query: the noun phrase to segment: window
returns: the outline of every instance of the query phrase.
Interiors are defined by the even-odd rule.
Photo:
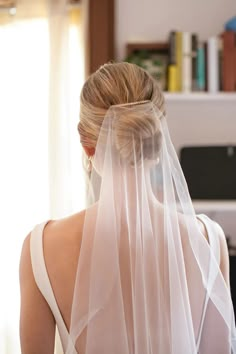
[[[79,139],[76,129],[79,107],[79,95],[84,76],[83,51],[81,29],[81,8],[72,9],[64,15],[64,22],[69,24],[68,32],[53,33],[50,28],[50,22],[52,18],[45,16],[22,17],[23,9],[12,18],[5,12],[0,14],[0,159],[1,163],[0,174],[0,201],[1,223],[0,250],[0,280],[1,284],[0,307],[0,354],[20,353],[18,328],[19,324],[19,305],[20,301],[18,273],[20,252],[23,240],[35,224],[50,218],[71,213],[84,207],[84,188]],[[63,63],[60,59],[57,52],[52,53],[52,43],[60,43],[62,38],[67,47]],[[49,91],[55,84],[60,73],[60,89],[55,92]],[[57,119],[52,113],[57,108]],[[64,193],[61,193],[61,185],[65,186]]]

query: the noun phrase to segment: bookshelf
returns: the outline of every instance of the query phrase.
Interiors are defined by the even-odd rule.
[[[234,99],[236,92],[236,74],[234,66],[236,63],[236,31],[227,31],[220,35],[215,36],[204,42],[199,39],[198,34],[194,34],[190,32],[182,32],[172,31],[169,35],[169,41],[165,42],[128,42],[126,45],[126,53],[125,60],[138,65],[145,69],[159,81],[162,90],[169,89],[166,92],[168,98],[179,99],[200,99],[223,100]],[[187,44],[184,44],[187,40]]]

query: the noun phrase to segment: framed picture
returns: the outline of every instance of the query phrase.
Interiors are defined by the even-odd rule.
[[[143,68],[149,72],[155,79],[157,79],[160,86],[162,90],[167,90],[167,73],[169,57],[169,44],[166,42],[161,42],[159,43],[128,43],[126,49],[127,55],[125,61],[135,64]]]

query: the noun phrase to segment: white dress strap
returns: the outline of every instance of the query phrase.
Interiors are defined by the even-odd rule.
[[[207,233],[208,238],[211,249],[218,264],[220,264],[220,247],[219,232],[218,227],[217,229],[218,224],[210,219],[210,218],[203,214],[201,214],[197,215],[197,218],[200,219],[205,226]]]
[[[205,317],[209,301],[209,296],[208,292],[211,291],[211,288],[217,275],[214,271],[213,272],[214,267],[212,267],[212,262],[216,261],[219,266],[220,262],[220,245],[218,232],[217,228],[217,224],[205,215],[203,214],[199,214],[201,215],[197,215],[197,217],[204,225],[206,229],[209,242],[209,244],[211,251],[211,257],[209,265],[209,272],[208,277],[209,279],[208,284],[210,284],[207,291],[206,292],[205,300],[202,313],[202,318],[199,330],[197,341],[197,354],[199,348],[203,329]]]
[[[65,349],[68,339],[68,331],[65,324],[57,304],[51,285],[48,275],[46,267],[45,262],[43,251],[43,232],[45,225],[46,227],[47,222],[43,222],[45,223],[40,224],[35,227],[31,233],[30,245],[30,249],[32,268],[36,284],[51,308],[53,314],[57,325],[61,340],[63,348]]]

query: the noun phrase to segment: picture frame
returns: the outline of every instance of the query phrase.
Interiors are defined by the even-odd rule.
[[[156,43],[128,43],[126,46],[126,57],[125,61],[136,64],[146,70],[157,80],[159,84],[161,89],[165,91],[167,88],[167,77],[169,58],[169,42],[158,42]]]

